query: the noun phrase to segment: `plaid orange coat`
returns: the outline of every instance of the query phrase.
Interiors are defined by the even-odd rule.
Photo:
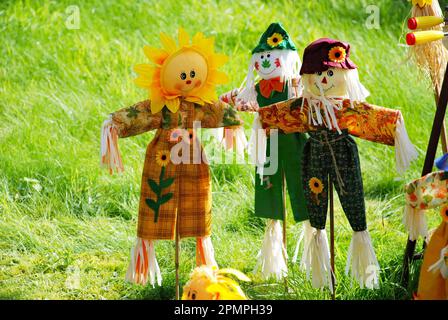
[[[175,114],[164,108],[160,113],[152,114],[150,109],[151,101],[145,100],[127,108],[122,109],[112,114],[112,120],[120,138],[134,136],[154,129],[158,130],[155,136],[148,146],[142,175],[141,194],[139,205],[138,230],[138,237],[151,240],[174,239],[176,223],[179,223],[179,237],[198,237],[209,236],[211,232],[211,184],[208,165],[201,145],[194,129],[194,122],[199,121],[201,128],[212,128],[240,126],[241,122],[233,108],[222,102],[201,106],[192,102],[182,101],[179,109]]]

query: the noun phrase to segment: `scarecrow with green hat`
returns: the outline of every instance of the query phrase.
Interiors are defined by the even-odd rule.
[[[240,111],[249,111],[256,112],[249,147],[249,155],[256,166],[255,193],[255,216],[268,219],[267,227],[262,247],[258,256],[257,268],[261,267],[262,274],[266,279],[272,276],[279,279],[287,274],[286,251],[283,240],[284,236],[280,221],[285,220],[286,188],[288,192],[295,222],[306,221],[304,228],[310,228],[301,175],[301,160],[302,150],[307,140],[306,135],[302,133],[285,134],[276,130],[263,130],[258,115],[258,110],[268,105],[300,96],[301,92],[299,71],[301,63],[296,47],[287,32],[280,23],[272,23],[261,37],[258,44],[253,50],[245,85],[240,89],[235,89],[221,96],[222,101],[235,105]]]

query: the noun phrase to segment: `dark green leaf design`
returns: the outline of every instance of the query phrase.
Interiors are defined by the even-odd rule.
[[[271,66],[271,65],[270,61],[266,59],[267,60],[263,60],[262,65],[263,68],[270,68]]]
[[[165,129],[169,129],[171,124],[171,113],[165,106],[162,110],[162,128]]]
[[[136,108],[137,107],[132,106],[125,110],[128,112],[127,115],[128,118],[137,118],[139,113],[141,112]]]
[[[174,178],[168,178],[168,179],[160,181],[160,186],[162,189],[165,188],[169,187],[174,181]]]
[[[151,179],[147,180],[150,187],[156,195],[157,199],[155,200],[149,198],[145,199],[147,204],[154,212],[154,222],[157,223],[159,214],[159,210],[161,205],[167,202],[173,197],[173,193],[169,193],[161,195],[163,189],[167,188],[174,182],[174,178],[170,178],[164,179],[165,171],[165,167],[162,166],[159,179],[159,184],[155,181]]]
[[[158,184],[154,180],[150,179],[148,179],[148,183],[151,189],[155,194],[156,192],[156,195],[160,194],[161,190],[161,189]]]
[[[237,112],[234,108],[227,106],[224,110],[222,124],[223,122],[223,126],[234,126],[241,125],[241,123],[237,116]]]
[[[159,201],[161,205],[162,204],[163,204],[167,202],[173,197],[173,193],[168,193],[163,195],[162,195]]]
[[[158,211],[159,205],[152,199],[147,198],[146,200],[146,204],[154,211]]]

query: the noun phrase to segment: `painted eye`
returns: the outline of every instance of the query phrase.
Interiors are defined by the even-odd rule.
[[[193,300],[196,300],[196,293],[193,293],[191,296],[192,301]]]
[[[261,59],[265,58],[264,57],[264,55],[261,55]]]
[[[185,80],[187,76],[185,72],[182,72],[180,75],[181,80]]]
[[[322,72],[317,72],[317,75],[320,76],[322,75]]]
[[[270,58],[270,54],[267,54],[267,58]]]
[[[193,78],[195,77],[195,72],[196,71],[192,70],[190,72],[190,77]]]
[[[335,74],[334,73],[332,70],[329,70],[327,73],[328,76],[331,77]]]

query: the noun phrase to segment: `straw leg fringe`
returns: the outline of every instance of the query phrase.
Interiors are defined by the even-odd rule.
[[[379,275],[380,269],[372,244],[368,231],[360,231],[358,232],[354,232],[352,238],[347,258],[346,271],[347,276],[350,272],[351,277],[358,281],[361,288],[375,289],[379,287]]]
[[[283,243],[283,232],[281,224],[279,220],[274,220],[270,219],[268,222],[262,246],[257,257],[257,263],[254,270],[256,273],[260,268],[263,279],[276,278],[274,279],[279,280],[286,276],[288,271],[286,262],[287,256],[286,250]]]
[[[331,268],[330,258],[330,254],[327,235],[325,230],[314,229],[311,234],[312,234],[308,247],[304,247],[304,252],[301,264],[303,269],[306,271],[307,279],[309,279],[312,274],[312,285],[316,288],[321,288],[328,287],[332,293],[333,291],[332,274],[333,272]]]
[[[211,240],[212,239],[208,236],[204,237],[201,237],[197,238],[196,254],[197,258],[197,265],[199,266],[204,265],[214,267],[212,266],[218,267],[218,265],[215,259],[214,253],[214,249]]]
[[[154,244],[154,240],[148,240],[140,238],[137,238],[135,246],[131,250],[131,260],[126,275],[126,280],[132,283],[144,285],[149,281],[153,288],[156,282],[161,287],[162,279],[160,269],[157,261],[156,256]]]
[[[312,238],[313,240],[313,235],[316,231],[317,230],[313,227],[312,227],[309,221],[310,220],[307,220],[303,222],[301,232],[299,236],[292,261],[293,263],[297,262],[301,246],[303,241],[303,249],[301,255],[301,266],[305,265],[304,264],[304,252],[307,252],[311,243]]]

